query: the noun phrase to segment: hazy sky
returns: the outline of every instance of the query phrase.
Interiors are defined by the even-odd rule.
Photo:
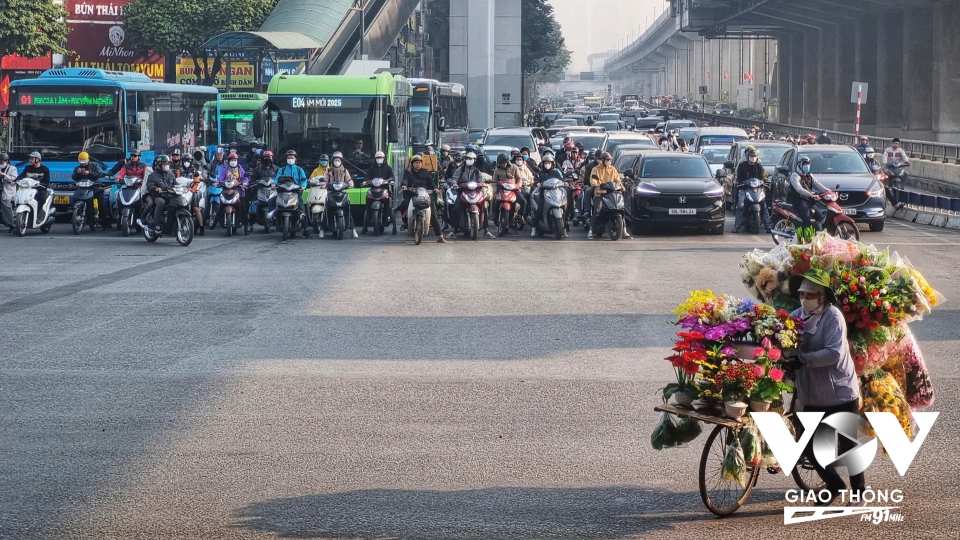
[[[667,0],[548,0],[555,10],[555,16],[560,24],[568,48],[572,53],[572,62],[571,67],[573,71],[584,71],[588,69],[587,56],[592,53],[605,51],[618,48],[620,41],[626,39],[626,44],[636,39],[646,28],[645,24],[653,24],[654,20],[670,5]]]

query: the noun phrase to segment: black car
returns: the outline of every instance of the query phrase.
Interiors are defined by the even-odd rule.
[[[717,173],[725,187],[729,207],[733,209],[733,194],[736,177],[736,171],[740,164],[745,158],[745,149],[749,146],[753,146],[758,152],[760,161],[768,175],[768,181],[772,181],[785,154],[793,145],[783,142],[764,140],[755,141],[745,140],[735,142],[732,146],[728,156],[724,162],[724,167]]]
[[[643,118],[638,118],[634,125],[634,131],[641,131],[645,132],[651,129],[655,129],[657,125],[663,122],[662,117],[647,117]]]
[[[632,221],[634,234],[640,234],[646,230],[656,230],[672,227],[708,229],[712,234],[724,234],[725,207],[723,197],[723,188],[713,177],[706,161],[702,155],[677,152],[651,152],[641,158],[633,170],[623,170],[630,183],[628,208]]]
[[[845,214],[850,216],[858,223],[868,224],[871,231],[883,231],[886,208],[886,200],[883,186],[854,147],[846,145],[807,145],[791,147],[784,155],[772,180],[773,196],[776,200],[787,201],[791,190],[789,180],[792,173],[797,171],[797,162],[802,155],[811,158],[811,173],[822,185],[838,194],[838,203],[843,209]]]

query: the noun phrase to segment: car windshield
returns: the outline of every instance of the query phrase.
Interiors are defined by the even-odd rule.
[[[725,162],[730,152],[730,147],[719,146],[717,147],[706,147],[702,148],[700,153],[705,157],[710,164],[721,164]]]
[[[709,145],[731,145],[740,140],[746,140],[746,136],[716,135],[701,135],[699,142],[700,146]]]
[[[639,137],[627,139],[611,139],[607,141],[604,150],[612,154],[619,146],[627,144],[633,145],[642,144],[646,145],[648,142],[650,146],[655,146],[653,142],[647,137],[643,136],[644,137]]]
[[[708,178],[712,176],[709,168],[704,160],[691,158],[669,157],[646,158],[643,162],[641,177],[646,178]]]
[[[811,158],[811,173],[816,174],[849,174],[870,173],[862,157],[857,152],[806,152],[802,154]]]
[[[604,121],[619,121],[620,117],[619,113],[604,113],[600,115],[599,120]]]
[[[756,146],[756,147],[761,163],[770,164],[778,164],[781,160],[789,147],[783,146]],[[744,157],[746,147],[740,148],[740,158],[743,159]]]
[[[574,133],[569,135],[574,142],[581,142],[586,149],[599,148],[605,136],[606,135],[600,134]]]
[[[528,147],[529,148],[535,148],[531,135],[515,134],[504,134],[488,133],[487,137],[483,140],[484,146],[496,146],[516,148]]]
[[[561,126],[565,125],[568,126],[574,126],[579,124],[576,120],[567,118],[561,118],[553,122],[554,125]]]
[[[662,121],[655,118],[648,118],[646,119],[638,119],[635,124],[635,129],[641,129],[646,130],[651,128],[655,128]]]

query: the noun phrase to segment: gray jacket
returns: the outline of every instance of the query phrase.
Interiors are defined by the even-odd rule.
[[[803,365],[797,372],[796,381],[799,402],[803,405],[822,406],[835,406],[855,400],[860,398],[859,385],[848,344],[846,323],[841,311],[835,306],[831,305],[825,309],[818,323],[815,334],[805,333],[798,352],[798,357]],[[802,310],[795,310],[792,315],[803,318]]]

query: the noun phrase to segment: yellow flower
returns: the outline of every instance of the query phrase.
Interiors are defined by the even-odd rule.
[[[793,330],[795,326],[795,322],[791,319],[788,318],[785,322],[785,325],[787,329]]]

